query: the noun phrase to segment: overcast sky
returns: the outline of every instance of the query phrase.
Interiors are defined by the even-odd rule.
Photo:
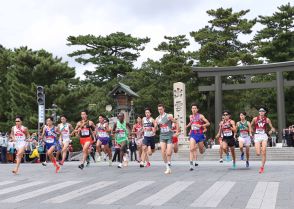
[[[153,50],[163,39],[164,35],[172,36],[185,34],[189,38],[189,32],[197,30],[205,26],[210,17],[205,12],[210,9],[216,9],[220,7],[227,8],[232,7],[234,11],[250,9],[250,13],[245,17],[249,19],[262,15],[270,15],[277,10],[277,7],[283,4],[287,4],[290,0],[11,0],[7,1],[1,1],[0,12],[0,44],[7,48],[14,48],[22,46],[27,46],[35,50],[44,49],[62,58],[77,69],[77,76],[81,77],[85,69],[92,69],[94,66],[83,66],[76,63],[73,59],[68,57],[67,54],[73,51],[73,47],[66,46],[66,38],[71,35],[73,36],[90,34],[97,35],[105,35],[119,31],[138,37],[150,37],[151,41],[146,47],[145,51],[140,54],[142,55],[136,64],[138,66],[148,58],[158,59],[161,55]],[[250,40],[251,37],[243,37],[243,40]],[[190,48],[197,48],[197,44],[193,44]],[[259,28],[256,25],[255,31]]]

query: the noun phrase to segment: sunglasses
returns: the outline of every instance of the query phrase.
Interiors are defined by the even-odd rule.
[[[223,116],[228,116],[230,114],[223,114]]]
[[[22,122],[20,121],[14,121],[17,122]]]

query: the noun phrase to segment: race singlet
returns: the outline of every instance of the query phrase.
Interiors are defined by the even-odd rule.
[[[15,125],[14,127],[14,134],[16,141],[25,141],[26,137],[24,132],[24,128],[23,127],[17,128]]]
[[[90,132],[89,128],[82,128],[81,131],[81,135],[82,137],[89,136],[90,136]]]
[[[170,132],[170,128],[169,128],[168,124],[160,124],[160,129],[161,133],[166,133]]]

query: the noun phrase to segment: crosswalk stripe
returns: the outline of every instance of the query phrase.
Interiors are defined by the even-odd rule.
[[[2,181],[1,183],[0,181],[0,186],[10,184],[16,182],[14,181]]]
[[[31,182],[15,186],[13,186],[6,188],[0,190],[0,195],[9,193],[17,191],[23,189],[31,187],[45,183],[44,181],[34,181],[32,182]]]
[[[277,195],[279,187],[279,182],[258,182],[247,204],[246,209],[274,209],[275,207]]]
[[[60,195],[56,197],[44,201],[44,203],[62,203],[75,198],[78,197],[79,197],[92,192],[99,189],[109,186],[117,182],[113,181],[102,181],[79,189],[73,191],[65,194],[64,195]]]
[[[5,199],[0,202],[14,203],[29,199],[49,193],[53,191],[54,191],[70,186],[82,182],[80,181],[67,181],[65,182],[56,184],[49,186],[47,186],[41,189],[36,190],[16,196],[6,199]]]
[[[227,181],[217,181],[197,199],[191,204],[191,207],[217,207],[218,205],[222,200],[228,193],[231,189],[234,186],[235,182]]]
[[[160,191],[144,200],[138,203],[137,205],[145,205],[156,206],[160,206],[167,202],[167,201],[171,199],[192,184],[194,183],[190,181],[178,181],[166,187]]]
[[[154,181],[139,181],[132,184],[118,190],[106,195],[99,198],[88,203],[89,204],[110,204],[124,198],[133,193],[149,185],[154,183]]]

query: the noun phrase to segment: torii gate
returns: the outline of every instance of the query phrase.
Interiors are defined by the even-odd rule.
[[[283,72],[290,72],[294,71],[294,61],[288,61],[290,62],[285,62],[265,64],[253,65],[242,66],[220,67],[192,67],[192,71],[198,74],[198,77],[214,77],[215,83],[209,86],[199,86],[199,92],[211,91],[215,91],[215,130],[219,129],[218,128],[218,123],[221,118],[222,112],[222,90],[241,90],[259,88],[276,88],[277,100],[278,126],[278,131],[279,139],[282,140],[282,132],[285,127],[285,108],[284,87],[294,86],[294,80],[284,80],[283,76]],[[258,83],[251,83],[250,75],[259,74],[267,74],[270,73],[276,73],[276,80],[274,81]],[[246,75],[245,84],[222,84],[221,79],[222,76],[234,76],[237,75]]]

